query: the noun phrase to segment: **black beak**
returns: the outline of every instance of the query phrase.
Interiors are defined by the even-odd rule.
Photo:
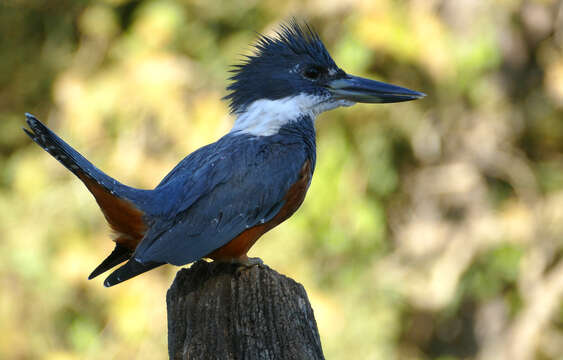
[[[363,78],[350,75],[330,81],[327,85],[329,91],[333,94],[336,99],[342,99],[362,103],[388,103],[408,101],[418,99],[426,96],[426,94],[401,87],[385,83]]]

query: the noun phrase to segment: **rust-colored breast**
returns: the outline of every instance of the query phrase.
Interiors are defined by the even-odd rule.
[[[114,241],[119,244],[133,251],[134,251],[140,241],[143,237],[147,227],[143,219],[143,212],[136,208],[133,204],[110,193],[103,187],[89,177],[83,175],[79,177],[94,196],[112,230],[114,230],[117,235]]]
[[[303,202],[312,176],[311,167],[311,163],[308,159],[303,165],[300,171],[299,179],[292,185],[284,198],[285,204],[275,216],[268,222],[253,227],[246,230],[225,245],[209,254],[207,257],[216,260],[222,261],[236,259],[245,259],[248,251],[261,236],[290,217],[300,206]]]

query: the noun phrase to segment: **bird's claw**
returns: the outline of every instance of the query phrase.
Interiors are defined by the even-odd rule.
[[[263,265],[263,262],[259,257],[249,258],[248,257],[244,259],[236,259],[236,261],[232,262],[238,264],[235,274],[238,276],[245,270],[253,267],[259,265]]]

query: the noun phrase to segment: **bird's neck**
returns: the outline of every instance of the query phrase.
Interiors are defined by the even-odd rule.
[[[281,128],[290,123],[306,117],[310,118],[314,123],[317,113],[312,105],[312,100],[310,96],[306,95],[298,95],[290,97],[274,100],[262,99],[255,101],[246,107],[243,111],[239,113],[232,128],[231,133],[249,134],[257,136],[270,136],[279,132]]]
[[[308,116],[302,116],[294,121],[289,122],[280,128],[277,134],[270,137],[271,141],[279,143],[297,144],[301,144],[301,148],[306,154],[307,159],[311,162],[312,170],[314,170],[316,161],[316,133],[313,119]]]

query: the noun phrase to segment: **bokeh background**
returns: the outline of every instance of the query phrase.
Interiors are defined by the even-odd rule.
[[[428,93],[424,100],[392,105],[361,105],[324,114],[318,119],[318,165],[306,202],[295,216],[263,237],[250,253],[305,285],[315,312],[327,359],[563,359],[563,4],[554,0],[401,0],[232,1],[66,0],[2,0],[0,8],[0,359],[165,359],[167,355],[165,295],[177,269],[169,265],[107,290],[102,285],[103,278],[87,281],[86,276],[113,249],[109,231],[94,200],[79,181],[23,134],[24,112],[32,112],[106,172],[132,187],[151,188],[186,154],[226,134],[233,122],[223,101],[229,67],[250,51],[257,32],[270,34],[279,23],[294,16],[308,21],[318,30],[338,64],[349,72],[405,86]]]

